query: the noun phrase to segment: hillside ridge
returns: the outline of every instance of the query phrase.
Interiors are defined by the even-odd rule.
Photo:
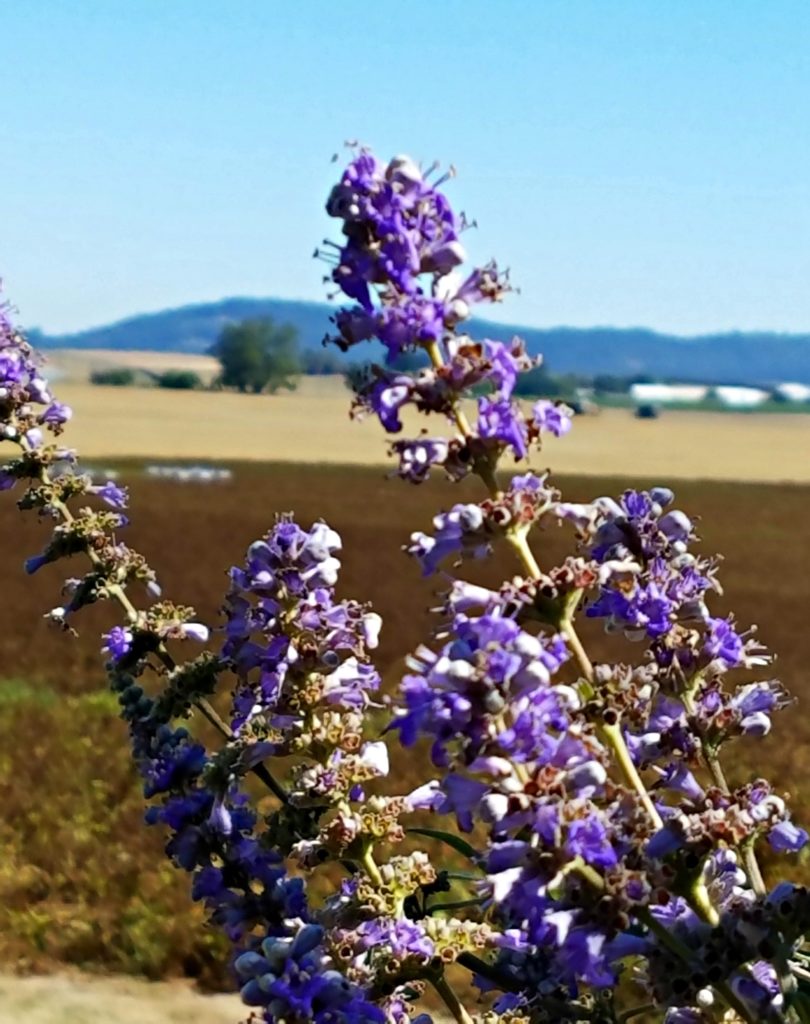
[[[588,328],[565,327],[537,328],[472,319],[467,328],[473,337],[523,337],[531,354],[541,355],[554,373],[607,373],[621,375],[648,374],[655,377],[712,383],[770,384],[782,381],[795,381],[810,384],[810,334],[728,331],[686,338],[641,327],[626,328],[603,326]],[[317,348],[331,328],[330,319],[335,307],[326,303],[272,298],[230,297],[218,301],[198,303],[161,311],[137,314],[114,323],[68,334],[46,334],[37,330],[30,331],[32,342],[43,348],[95,348],[196,353],[207,352],[226,322],[254,317],[268,317],[297,326],[303,347]],[[348,360],[369,357],[369,348],[348,354]]]

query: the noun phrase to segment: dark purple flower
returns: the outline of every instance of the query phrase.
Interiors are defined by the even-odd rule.
[[[573,856],[580,856],[588,863],[598,867],[608,868],[618,864],[618,856],[612,845],[604,821],[594,813],[585,818],[577,819],[569,825],[566,843],[566,849]]]
[[[131,649],[133,640],[133,635],[130,629],[119,626],[115,626],[108,633],[103,636],[104,642],[102,649],[102,653],[109,653],[113,661],[119,661],[127,655]]]

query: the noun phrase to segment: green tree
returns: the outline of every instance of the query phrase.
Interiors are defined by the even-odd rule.
[[[219,360],[222,368],[220,383],[226,387],[233,387],[244,393],[249,392],[258,394],[266,390],[273,393],[280,388],[295,389],[295,377],[301,373],[301,363],[298,350],[297,331],[292,325],[286,324],[278,326],[270,319],[254,319],[226,325],[211,351]]]
[[[95,385],[108,386],[118,386],[120,387],[131,386],[135,383],[135,373],[131,368],[112,368],[93,371],[90,376],[91,383]]]
[[[202,388],[202,381],[199,375],[193,371],[187,370],[169,370],[157,375],[156,382],[158,387],[167,389],[184,390],[195,390]]]

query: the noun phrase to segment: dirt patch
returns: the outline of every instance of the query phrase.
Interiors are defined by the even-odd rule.
[[[187,1024],[190,1020],[197,1024],[234,1024],[245,1019],[248,1011],[237,996],[201,995],[184,983],[151,983],[129,978],[94,977],[70,973],[35,977],[18,977],[0,974],[0,1024],[100,1024]]]

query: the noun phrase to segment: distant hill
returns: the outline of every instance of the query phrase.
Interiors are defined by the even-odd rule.
[[[608,373],[620,375],[647,374],[657,377],[714,383],[767,384],[782,381],[795,381],[810,384],[810,334],[791,335],[768,332],[733,332],[685,338],[640,328],[531,328],[473,320],[468,327],[472,336],[505,338],[517,334],[525,339],[530,353],[542,354],[553,373]],[[136,315],[113,324],[66,335],[47,335],[32,331],[32,340],[42,347],[96,348],[206,353],[226,322],[265,316],[297,326],[304,347],[317,347],[330,329],[329,318],[335,308],[326,304],[278,299],[229,298],[216,302],[186,306],[160,312]],[[368,358],[368,348],[349,355],[353,359]]]

